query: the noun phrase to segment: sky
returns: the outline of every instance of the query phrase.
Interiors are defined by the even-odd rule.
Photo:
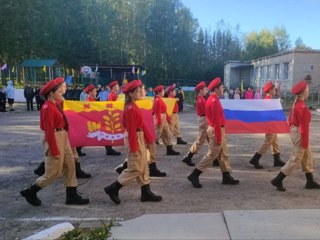
[[[189,8],[194,18],[197,18],[200,26],[205,29],[215,30],[217,22],[223,19],[225,23],[234,28],[239,24],[241,33],[248,33],[252,31],[260,32],[261,30],[266,28],[271,31],[276,27],[284,27],[289,35],[293,47],[296,38],[301,37],[304,44],[314,49],[320,49],[320,0],[267,0],[263,1],[255,0],[181,0],[184,5]]]

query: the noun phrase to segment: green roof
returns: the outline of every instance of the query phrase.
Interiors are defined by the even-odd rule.
[[[22,67],[41,67],[45,66],[47,67],[51,67],[55,65],[59,65],[59,63],[54,59],[24,59],[20,65]]]

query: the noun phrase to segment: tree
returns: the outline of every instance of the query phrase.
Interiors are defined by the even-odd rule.
[[[293,49],[298,50],[312,50],[312,48],[304,44],[302,39],[303,38],[299,37],[295,40],[295,48]]]
[[[291,44],[289,35],[286,30],[283,26],[279,27],[275,27],[274,31],[273,32],[274,35],[277,43],[278,49],[279,53],[289,51],[291,47]]]

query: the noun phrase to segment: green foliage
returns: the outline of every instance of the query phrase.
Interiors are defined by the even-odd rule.
[[[250,33],[243,39],[239,26],[232,28],[222,20],[218,22],[215,30],[201,29],[197,20],[188,9],[182,4],[181,0],[136,0],[132,1],[124,0],[52,0],[48,1],[38,0],[18,1],[8,0],[0,0],[0,21],[1,25],[0,52],[0,63],[7,62],[9,66],[20,63],[23,58],[56,58],[60,63],[77,69],[85,63],[112,64],[140,64],[147,70],[146,84],[154,86],[166,79],[190,79],[209,80],[217,76],[223,77],[223,69],[225,61],[234,60],[249,60],[275,53],[288,50],[290,46],[289,36],[284,27],[278,27],[272,32],[268,30]],[[308,48],[300,41],[296,46],[300,48]]]
[[[111,236],[111,234],[110,230],[112,226],[112,223],[108,224],[104,224],[103,226],[97,228],[89,229],[84,229],[76,228],[62,235],[58,240],[104,240]]]

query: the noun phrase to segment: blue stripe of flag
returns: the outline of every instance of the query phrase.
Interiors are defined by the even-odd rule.
[[[232,110],[224,109],[225,119],[228,120],[237,120],[250,123],[253,122],[260,122],[279,121],[287,121],[283,110],[279,110],[261,111],[246,111]]]

